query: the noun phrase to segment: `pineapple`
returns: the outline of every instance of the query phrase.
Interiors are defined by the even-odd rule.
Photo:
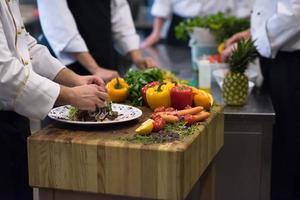
[[[258,55],[254,43],[251,39],[245,40],[243,39],[238,42],[237,47],[233,51],[231,56],[229,59],[229,72],[224,79],[223,84],[223,99],[227,105],[237,106],[244,105],[246,102],[248,94],[248,77],[244,74],[250,62],[253,62]]]

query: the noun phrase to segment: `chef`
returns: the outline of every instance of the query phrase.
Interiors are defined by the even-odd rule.
[[[107,81],[119,75],[117,71],[116,54],[114,47],[123,55],[128,55],[135,64],[141,69],[157,66],[157,63],[149,57],[143,57],[139,49],[139,37],[136,32],[130,10],[129,6],[126,0],[107,0],[95,1],[73,0],[38,0],[38,6],[40,15],[40,19],[43,31],[47,39],[59,60],[79,74],[95,74]]]
[[[252,14],[252,18],[251,29],[235,35],[227,41],[225,50],[223,54],[225,58],[229,56],[236,45],[236,42],[242,38],[247,38],[251,37],[255,42],[257,49],[261,56],[261,66],[264,77],[265,86],[269,89],[276,115],[276,121],[274,129],[273,144],[272,181],[272,200],[300,200],[300,125],[299,121],[300,105],[300,9],[300,0],[257,0]]]
[[[227,0],[167,0],[155,0],[151,12],[154,17],[155,17],[152,32],[145,40],[140,47],[146,48],[155,44],[160,40],[161,36],[161,32],[166,20],[171,18],[171,22],[166,35],[166,43],[175,45],[180,46],[186,46],[186,43],[181,41],[177,40],[175,36],[175,28],[178,24],[184,20],[198,16],[204,16],[210,14],[214,14],[219,12],[228,13],[232,8],[235,15],[239,17],[246,17],[250,16],[251,7],[248,0],[234,0],[231,4]]]
[[[105,92],[103,80],[95,76],[79,76],[63,66],[60,62],[51,56],[48,50],[44,46],[38,45],[33,37],[31,37],[24,27],[19,10],[18,0],[1,0],[0,3],[0,164],[0,200],[32,200],[32,190],[28,184],[27,150],[26,143],[26,139],[30,135],[29,118],[41,119],[45,117],[55,103],[56,105],[65,104],[69,104],[84,110],[95,110],[97,106],[102,106],[107,97],[107,93]]]

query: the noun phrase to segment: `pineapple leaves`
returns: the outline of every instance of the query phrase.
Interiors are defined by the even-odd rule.
[[[254,44],[256,42],[249,39],[243,39],[239,41],[238,40],[237,46],[233,51],[231,56],[229,57],[228,64],[229,62],[230,71],[233,73],[244,73],[250,63],[254,61],[258,56],[258,53]]]

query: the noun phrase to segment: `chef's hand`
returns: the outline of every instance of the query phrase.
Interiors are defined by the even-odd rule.
[[[138,59],[134,61],[133,61],[137,66],[140,69],[153,68],[158,67],[158,64],[153,58],[149,57],[144,57],[139,59]]]
[[[143,57],[141,51],[139,50],[134,50],[130,52],[129,53],[129,54],[131,58],[131,59],[135,65],[137,65],[138,68],[141,69],[151,68],[158,67],[158,64],[153,58],[149,57]]]
[[[95,111],[97,107],[103,107],[106,100],[108,100],[108,95],[104,88],[99,86],[95,84],[88,84],[90,85],[85,85],[73,87],[68,87],[60,85],[60,93],[56,102],[56,105],[71,105],[77,108],[82,110]]]
[[[250,29],[249,29],[242,32],[237,33],[230,38],[225,42],[225,48],[223,52],[222,53],[222,59],[223,61],[227,61],[230,56],[231,56],[232,52],[237,46],[237,42],[241,40],[242,39],[250,39],[251,35]]]
[[[105,83],[104,83],[103,79],[95,75],[91,75],[87,76],[79,76],[78,81],[78,82],[77,86],[86,85],[93,84],[97,85],[101,87],[105,87]]]
[[[111,70],[106,69],[102,68],[99,67],[94,73],[94,75],[101,78],[106,82],[108,82],[114,78],[120,77],[117,71]]]

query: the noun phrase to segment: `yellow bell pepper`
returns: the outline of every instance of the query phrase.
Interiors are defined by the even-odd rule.
[[[128,85],[123,78],[113,78],[109,83],[108,82],[106,86],[109,97],[112,102],[116,102],[116,103],[125,101],[127,99],[128,95],[128,90],[129,86]]]
[[[162,83],[158,86],[153,87],[148,89],[146,92],[146,96],[147,102],[150,108],[153,110],[156,108],[163,106],[166,107],[170,107],[171,105],[170,91],[174,86],[174,84],[170,82],[166,83]]]

